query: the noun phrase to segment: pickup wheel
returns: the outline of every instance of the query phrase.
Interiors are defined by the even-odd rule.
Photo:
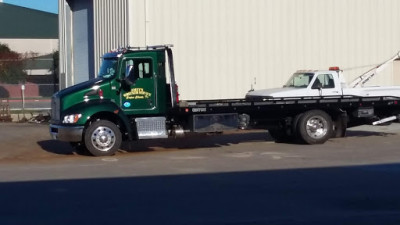
[[[331,117],[323,111],[319,110],[312,110],[307,112],[306,112],[301,116],[299,120],[297,129],[299,138],[308,144],[321,144],[327,141],[332,136],[333,130],[333,126]]]
[[[113,123],[109,121],[105,120],[98,120],[89,125],[84,135],[84,139],[85,145],[88,150],[92,155],[97,156],[107,156],[114,155],[119,148],[122,142],[122,136],[120,131],[118,127]]]

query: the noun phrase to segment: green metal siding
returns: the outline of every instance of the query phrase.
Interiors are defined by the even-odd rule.
[[[58,15],[28,8],[16,6],[9,4],[4,3],[0,3],[0,38],[41,39],[58,39]]]

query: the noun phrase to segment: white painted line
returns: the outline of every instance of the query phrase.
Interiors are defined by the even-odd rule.
[[[175,157],[169,157],[169,159],[176,160],[185,160],[200,159],[204,159],[207,157],[199,156],[177,156]]]
[[[104,161],[109,162],[113,162],[120,161],[116,158],[103,158],[100,160]]]
[[[232,153],[227,155],[227,157],[242,158],[249,158],[254,156],[254,153],[252,152],[243,152],[241,153]]]

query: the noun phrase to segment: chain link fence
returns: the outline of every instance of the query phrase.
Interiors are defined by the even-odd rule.
[[[40,117],[50,115],[51,105],[51,96],[59,90],[58,84],[44,84],[26,83],[24,84],[0,84],[0,122],[19,121],[30,120],[38,116]]]

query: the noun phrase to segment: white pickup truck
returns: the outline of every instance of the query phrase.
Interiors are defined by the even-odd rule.
[[[363,97],[386,96],[400,97],[400,86],[388,86],[380,87],[376,86],[368,87],[363,87],[364,84],[383,69],[389,63],[400,58],[400,51],[395,56],[381,64],[368,71],[357,78],[349,85],[346,84],[342,71],[337,67],[332,67],[327,70],[302,70],[295,72],[285,85],[281,88],[268,89],[252,91],[246,94],[246,99],[255,100],[277,98],[300,97],[311,97],[342,96],[356,96]]]

